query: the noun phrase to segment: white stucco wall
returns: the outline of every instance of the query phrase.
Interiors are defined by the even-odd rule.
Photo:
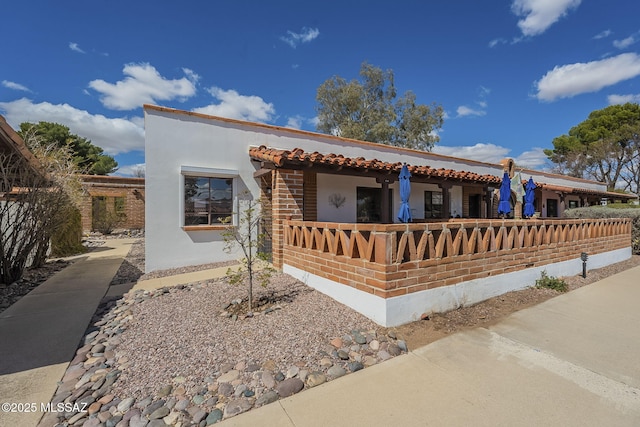
[[[219,231],[187,231],[183,230],[183,170],[209,170],[237,174],[234,182],[236,195],[246,189],[255,197],[259,197],[259,187],[253,173],[259,166],[250,160],[248,153],[250,147],[264,145],[273,148],[290,150],[301,148],[306,152],[335,153],[354,158],[377,159],[389,162],[398,162],[501,176],[502,166],[369,143],[364,143],[284,128],[241,122],[157,107],[145,107],[146,205],[146,267],[147,271],[208,263],[238,257],[223,252],[224,243]],[[375,180],[318,174],[318,220],[354,222],[356,213],[355,204],[355,188],[359,185],[375,187]],[[440,190],[435,186],[413,183],[410,206],[415,217],[424,217],[424,190]],[[450,212],[462,213],[462,188],[454,185],[451,193]],[[328,204],[328,197],[333,192],[344,192],[347,197],[345,205],[340,210]],[[549,178],[543,173],[539,180],[569,186],[573,184],[558,177]],[[398,182],[392,185],[394,197],[393,215],[394,221],[399,204]],[[530,176],[523,172],[523,180]]]
[[[333,175],[329,174],[317,174],[318,221],[337,222],[344,222],[351,223],[356,222],[357,202],[357,187],[363,187],[380,188],[380,184],[376,183],[374,178],[366,177]],[[424,218],[424,191],[443,191],[436,184],[412,183],[409,203],[413,218]],[[456,209],[458,213],[462,215],[462,187],[454,186],[451,192],[451,213]],[[392,189],[393,196],[392,205],[392,221],[398,222],[397,215],[400,205],[399,183],[396,181],[388,187]],[[338,194],[345,197],[345,202],[341,207],[337,208],[329,202],[329,197],[333,194]]]

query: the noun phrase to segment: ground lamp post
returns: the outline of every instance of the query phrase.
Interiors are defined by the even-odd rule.
[[[584,252],[582,252],[580,257],[583,263],[582,276],[584,278],[586,278],[586,267],[588,258],[588,254]]]

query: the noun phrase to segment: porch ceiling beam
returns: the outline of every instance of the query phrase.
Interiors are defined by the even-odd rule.
[[[257,179],[258,178],[260,178],[268,174],[270,175],[272,173],[273,169],[267,168],[262,168],[257,170],[253,173],[253,177]]]

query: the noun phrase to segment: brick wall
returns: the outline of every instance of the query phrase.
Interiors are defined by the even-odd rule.
[[[83,231],[87,232],[92,230],[92,203],[93,197],[105,197],[107,205],[111,208],[114,206],[115,198],[119,197],[124,198],[124,212],[127,220],[116,228],[135,229],[144,229],[145,225],[145,189],[144,178],[129,178],[105,176],[86,175],[82,177],[82,185],[83,189],[80,204]]]
[[[284,263],[326,279],[384,298],[388,298],[503,274],[524,269],[577,259],[583,251],[591,255],[630,247],[631,237],[631,224],[629,220],[601,220],[595,225],[586,220],[557,220],[547,222],[549,232],[536,228],[528,234],[519,232],[515,225],[516,234],[499,231],[487,244],[488,251],[477,247],[468,253],[458,254],[455,244],[457,237],[444,237],[429,249],[414,245],[410,247],[401,247],[395,228],[403,226],[386,226],[388,232],[377,232],[385,226],[375,225],[368,229],[352,224],[335,224],[336,232],[332,234],[324,231],[325,224],[302,228],[300,233],[288,233],[282,259]],[[417,251],[433,251],[429,260],[419,253],[407,257],[410,261],[405,261],[402,254]],[[349,229],[349,233],[338,230],[341,225]],[[466,241],[466,249],[476,244]],[[438,227],[432,223],[424,227]],[[498,245],[502,249],[490,250]],[[570,225],[562,226],[563,222]]]
[[[314,172],[304,170],[303,205],[304,211],[303,216],[305,221],[317,221],[317,174]]]
[[[282,268],[283,262],[284,234],[283,225],[286,220],[303,220],[303,171],[297,170],[276,169],[272,173],[272,259],[273,265],[277,268]]]

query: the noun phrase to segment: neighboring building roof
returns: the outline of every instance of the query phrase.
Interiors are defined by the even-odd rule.
[[[30,168],[32,173],[40,173],[41,167],[39,162],[27,147],[24,141],[6,121],[4,117],[0,115],[0,153],[13,153],[25,160],[25,164]],[[14,183],[19,186],[23,183]]]
[[[99,175],[90,175],[84,174],[79,176],[83,183],[100,185],[101,184],[105,185],[132,186],[140,186],[144,187],[145,183],[145,178],[137,177],[123,177],[119,176]]]
[[[615,192],[605,192],[588,189],[561,186],[542,183],[536,183],[537,186],[545,190],[551,191],[555,191],[567,194],[588,195],[603,197],[623,199],[629,199],[629,200],[638,198],[638,196],[634,194],[627,194]]]

